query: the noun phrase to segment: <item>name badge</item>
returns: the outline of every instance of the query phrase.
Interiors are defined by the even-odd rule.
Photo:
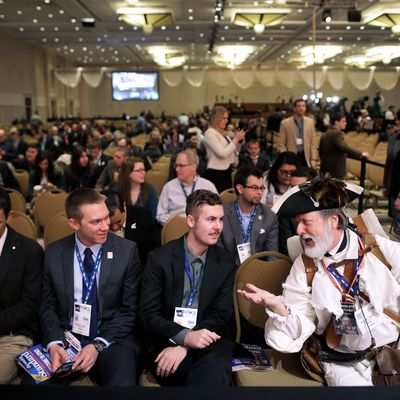
[[[197,317],[198,310],[193,308],[176,307],[175,309],[174,318],[174,322],[186,328],[191,329],[196,325]]]
[[[334,319],[335,332],[339,335],[359,335],[359,331],[356,320],[355,316],[355,312],[354,303],[346,302],[341,302],[341,306],[343,310],[343,314],[342,317],[338,319]]]
[[[82,303],[75,302],[74,305],[73,324],[72,328],[72,332],[78,334],[85,336],[89,336],[90,327],[91,313],[91,305]]]
[[[238,244],[237,246],[238,256],[239,254],[240,263],[242,263],[248,258],[251,256],[251,247],[250,242],[248,242],[246,243]]]
[[[297,146],[302,145],[303,145],[303,139],[301,138],[296,138],[296,145],[299,145]]]
[[[373,305],[369,303],[369,304],[365,305],[362,309],[363,310],[359,309],[355,312],[355,318],[357,322],[357,325],[361,334],[363,335],[367,333],[369,326],[369,329],[373,329],[374,327],[375,322],[373,317],[376,314],[375,309]]]

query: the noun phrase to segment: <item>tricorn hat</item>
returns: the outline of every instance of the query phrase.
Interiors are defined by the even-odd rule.
[[[300,214],[328,209],[335,209],[345,207],[353,200],[361,194],[363,190],[361,186],[345,181],[328,177],[323,178],[317,175],[317,177],[300,185],[295,186],[288,190],[272,207],[272,211],[279,216],[293,217]]]

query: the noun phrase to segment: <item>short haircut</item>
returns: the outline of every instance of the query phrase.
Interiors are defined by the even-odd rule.
[[[191,150],[189,151],[195,150],[197,155],[198,148],[196,144],[197,143],[192,142],[188,141],[190,142],[185,142],[183,145],[183,150]]]
[[[177,154],[177,159],[180,154],[186,155],[188,162],[188,163],[197,165],[196,166],[196,168],[199,164],[199,159],[198,154],[190,150],[185,150],[183,151],[182,151]]]
[[[111,218],[112,217],[113,217],[117,209],[119,209],[122,214],[125,211],[123,198],[119,191],[112,190],[106,191],[102,192],[102,194],[106,197],[105,202],[105,203],[107,207]]]
[[[82,218],[81,206],[88,204],[98,204],[106,201],[106,197],[98,192],[94,189],[90,188],[77,188],[70,193],[67,198],[65,204],[65,208],[68,219],[73,219],[78,222],[80,222]]]
[[[296,107],[299,102],[303,102],[306,106],[307,105],[305,100],[301,98],[297,99],[296,99],[293,104],[294,107]]]
[[[203,189],[199,189],[190,194],[187,199],[186,211],[186,215],[191,215],[196,218],[198,214],[200,207],[204,205],[211,205],[209,206],[221,205],[222,207],[223,203],[219,195],[215,193],[208,190]]]
[[[291,177],[306,177],[308,181],[309,180],[310,180],[318,175],[317,171],[316,170],[312,168],[307,166],[303,166],[296,169],[291,175]]]
[[[3,210],[4,216],[7,218],[11,210],[11,200],[9,195],[7,191],[4,189],[0,187],[0,210]]]
[[[236,187],[238,185],[246,186],[247,182],[249,176],[254,176],[257,178],[262,178],[263,176],[263,172],[258,169],[254,167],[248,166],[244,166],[240,168],[239,168],[236,173],[234,179],[234,188],[237,195],[239,195],[239,193]]]
[[[96,140],[92,141],[89,145],[88,143],[88,149],[100,149],[101,151],[102,147],[100,140]]]
[[[247,144],[248,147],[250,144],[256,144],[260,146],[260,142],[256,139],[252,138],[254,139],[250,139]]]
[[[335,114],[331,116],[331,124],[333,125],[336,123],[334,122],[338,122],[343,118],[345,118],[345,115],[341,113],[335,113]]]

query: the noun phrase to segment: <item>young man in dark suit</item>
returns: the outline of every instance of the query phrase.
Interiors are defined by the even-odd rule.
[[[10,197],[6,191],[0,188],[0,384],[10,384],[17,374],[17,364],[14,357],[33,345],[39,334],[38,312],[39,308],[41,287],[41,277],[43,258],[43,250],[37,242],[18,233],[6,224],[12,216]]]
[[[223,227],[223,208],[221,198],[216,194],[207,190],[197,190],[188,196],[186,211],[189,234],[177,240],[172,241],[150,253],[143,275],[141,291],[140,318],[146,340],[146,358],[150,368],[161,385],[188,386],[208,385],[214,387],[229,386],[231,379],[231,359],[233,343],[229,338],[228,326],[232,316],[232,293],[235,268],[233,258],[223,249],[216,244]]]
[[[234,186],[238,199],[224,205],[224,229],[221,236],[221,241],[225,249],[235,257],[237,267],[250,256],[258,252],[265,251],[278,251],[278,218],[268,207],[261,203],[261,199],[264,189],[262,172],[254,167],[245,166],[237,170],[234,179]]]
[[[43,345],[48,348],[54,372],[67,358],[65,347],[64,330],[72,331],[81,342],[82,349],[76,358],[72,368],[72,372],[92,374],[99,385],[114,386],[127,386],[136,384],[136,375],[138,348],[133,338],[135,330],[140,263],[136,245],[109,232],[110,222],[108,210],[105,203],[105,197],[92,189],[82,188],[72,191],[66,201],[66,211],[70,226],[75,230],[74,234],[51,244],[46,248],[44,265],[43,296],[40,311],[41,324],[43,333]]]

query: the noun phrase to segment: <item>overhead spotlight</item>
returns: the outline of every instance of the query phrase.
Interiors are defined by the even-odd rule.
[[[324,9],[322,15],[322,21],[328,23],[330,23],[332,19],[331,16],[331,10],[329,9]]]
[[[92,28],[95,27],[95,19],[90,17],[86,17],[88,18],[82,18],[81,21],[81,26],[84,27],[88,27]]]

